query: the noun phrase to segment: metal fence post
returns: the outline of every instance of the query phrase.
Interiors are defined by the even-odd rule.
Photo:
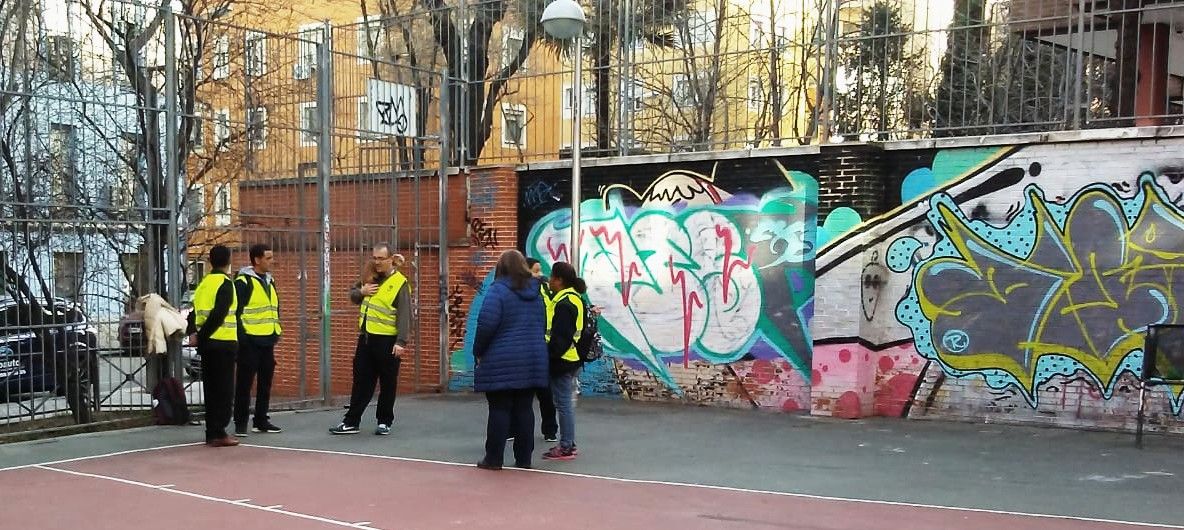
[[[164,262],[167,275],[167,295],[169,303],[175,307],[180,307],[182,297],[181,284],[181,267],[184,262],[180,248],[179,225],[179,191],[182,171],[179,162],[177,130],[183,121],[178,109],[178,83],[176,37],[176,17],[171,5],[167,3],[162,6],[164,22],[165,56],[165,95],[166,99],[165,112],[165,158],[166,162],[165,179],[169,225],[167,240],[167,253]],[[180,337],[168,340],[168,356],[172,375],[180,380],[183,376]]]
[[[447,391],[450,364],[449,353],[449,333],[450,327],[448,307],[449,286],[448,281],[449,273],[448,252],[448,207],[447,202],[448,192],[450,135],[451,131],[448,122],[448,102],[450,97],[448,72],[446,68],[441,74],[441,85],[439,103],[440,127],[440,154],[438,210],[439,229],[438,234],[439,310],[439,383],[441,392]]]
[[[818,121],[819,143],[826,144],[834,133],[833,128],[833,110],[836,80],[838,36],[838,26],[839,10],[842,0],[830,0],[827,4],[826,15],[825,56],[822,74],[823,93],[822,104],[815,111],[817,115],[815,119]]]
[[[319,352],[320,375],[319,375],[321,398],[327,405],[332,397],[330,354],[331,315],[330,296],[330,255],[331,251],[329,185],[332,168],[332,127],[333,81],[332,24],[325,20],[322,30],[323,34],[318,49],[318,63],[320,67],[317,83],[317,112],[320,122],[317,151],[318,192],[321,238],[319,251],[321,259],[320,273],[321,301],[321,318]]]
[[[1085,38],[1085,9],[1078,7],[1077,34],[1078,41],[1075,65],[1072,98],[1072,109],[1070,115],[1070,125],[1072,129],[1081,129],[1083,124],[1083,109],[1084,95],[1082,91],[1084,80]]]

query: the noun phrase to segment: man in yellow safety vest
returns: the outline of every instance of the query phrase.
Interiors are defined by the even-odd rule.
[[[353,381],[350,405],[341,423],[329,430],[333,434],[358,434],[362,414],[373,396],[376,380],[379,387],[379,393],[376,413],[377,427],[374,434],[385,435],[391,434],[399,370],[406,344],[405,336],[410,330],[410,299],[411,287],[407,278],[396,268],[404,262],[401,255],[392,255],[389,246],[385,242],[373,246],[372,254],[375,276],[355,285],[350,293],[351,302],[360,305],[359,333],[353,366]]]
[[[278,433],[283,431],[269,421],[268,413],[271,387],[276,364],[274,349],[282,333],[279,319],[278,294],[271,272],[274,258],[273,250],[266,244],[255,244],[248,249],[251,265],[240,270],[235,281],[238,300],[239,343],[234,410],[235,436],[248,437],[247,422],[251,407],[251,388],[257,378],[253,425],[252,430],[258,433]]]
[[[237,298],[233,282],[229,275],[231,253],[228,247],[216,244],[209,252],[209,261],[212,271],[204,277],[194,292],[193,301],[194,324],[197,329],[197,351],[201,359],[204,399],[206,414],[205,440],[208,445],[215,447],[237,446],[239,441],[225,431],[231,417],[231,406],[234,388],[235,358],[238,349]]]

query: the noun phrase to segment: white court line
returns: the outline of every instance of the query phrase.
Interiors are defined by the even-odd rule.
[[[903,507],[1014,516],[1108,524],[1117,524],[1140,527],[1184,530],[1184,526],[1176,525],[1073,516],[975,508],[892,501],[840,497],[799,493],[667,481],[613,477],[551,470],[534,469],[505,468],[506,471],[530,472],[625,483],[672,486],[768,495],[818,500],[846,502]],[[406,457],[379,455],[330,450],[297,448],[277,446],[249,445],[244,444],[242,447],[360,457],[463,467],[475,467],[475,464],[463,463]]]
[[[67,459],[31,464],[12,466],[0,468],[0,472],[60,464],[131,454],[145,452],[176,448],[200,445],[204,445],[204,442],[187,443],[120,451]]]
[[[142,482],[110,476],[75,471],[64,469],[49,467],[45,465],[34,465],[33,468],[54,472],[78,476],[105,480],[162,491],[213,502],[225,504],[283,515],[304,519],[350,528],[364,528],[368,530],[374,530],[370,527],[343,521],[270,507],[259,506],[245,503],[244,501],[237,501],[171,488],[164,488]]]

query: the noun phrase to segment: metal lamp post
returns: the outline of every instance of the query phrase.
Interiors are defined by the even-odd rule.
[[[569,255],[570,262],[578,274],[580,273],[580,261],[579,242],[580,230],[581,152],[582,148],[582,69],[583,55],[581,38],[586,24],[586,18],[583,8],[574,0],[554,0],[546,6],[541,17],[541,22],[546,33],[557,40],[573,40],[575,56],[573,91],[573,110],[571,204],[572,215],[570,232]]]

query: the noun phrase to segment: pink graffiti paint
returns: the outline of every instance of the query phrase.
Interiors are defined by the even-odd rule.
[[[671,255],[668,262],[671,278],[674,285],[681,287],[681,296],[683,315],[684,367],[689,367],[691,327],[694,309],[704,307],[704,306],[697,292],[691,291],[688,296],[685,274],[685,271],[675,271],[673,259]]]
[[[913,389],[918,378],[916,374],[906,373],[900,373],[893,376],[876,390],[874,407],[876,416],[899,417],[903,416],[905,408],[911,398]]]
[[[557,247],[553,246],[553,240],[549,238],[547,241],[547,249],[552,262],[565,261],[569,261],[567,245],[561,242]]]
[[[776,377],[776,368],[772,362],[768,360],[761,359],[753,362],[751,369],[751,374],[754,381],[760,385],[765,385],[773,382]]]
[[[734,232],[728,227],[717,224],[715,227],[716,235],[723,239],[724,247],[724,261],[722,281],[723,283],[723,302],[727,303],[729,298],[730,284],[731,277],[735,268],[739,267],[745,269],[751,269],[751,255],[755,247],[748,248],[749,258],[745,260],[734,259],[733,252],[734,240],[733,242]]]
[[[856,419],[862,417],[862,404],[859,395],[853,391],[846,391],[837,400],[832,411],[832,416],[845,419]]]
[[[886,355],[880,357],[878,364],[881,371],[888,371],[893,369],[895,365],[894,360],[890,357]]]
[[[615,231],[610,232],[607,227],[601,226],[595,226],[590,229],[590,233],[594,238],[597,237],[603,238],[606,245],[612,245],[614,242],[617,246],[618,269],[620,276],[619,287],[621,294],[622,306],[628,306],[631,293],[632,280],[636,277],[640,277],[641,273],[637,264],[631,260],[627,264],[624,255],[622,233]]]

